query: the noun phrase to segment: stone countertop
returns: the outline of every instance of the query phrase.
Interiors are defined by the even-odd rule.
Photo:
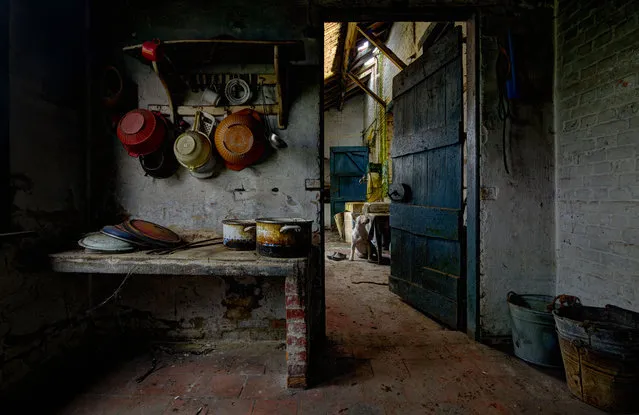
[[[82,249],[53,254],[49,255],[52,270],[57,272],[72,273],[133,274],[160,275],[180,275],[232,277],[239,276],[250,276],[279,277],[305,271],[308,262],[307,258],[283,259],[261,257],[254,251],[236,251],[230,250],[221,245],[217,245],[180,251],[167,255],[149,255],[145,251],[117,254],[104,254],[90,252]]]

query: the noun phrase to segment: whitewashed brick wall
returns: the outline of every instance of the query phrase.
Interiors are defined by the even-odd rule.
[[[557,292],[579,295],[584,303],[599,305],[610,303],[639,311],[639,30],[639,3],[630,1],[584,2],[573,0],[559,0],[557,6],[556,110],[557,150]]]

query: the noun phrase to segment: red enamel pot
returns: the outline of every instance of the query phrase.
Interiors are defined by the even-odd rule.
[[[157,118],[151,111],[140,109],[135,109],[124,115],[118,124],[117,135],[123,146],[131,157],[137,157],[143,155],[147,155],[156,151],[160,148],[164,140],[166,132],[165,123]]]

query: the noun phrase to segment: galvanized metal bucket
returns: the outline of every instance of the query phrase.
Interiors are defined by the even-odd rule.
[[[510,291],[507,298],[510,314],[511,329],[515,356],[527,362],[546,367],[562,367],[562,360],[552,312],[553,296],[528,294],[520,295]]]
[[[636,396],[639,391],[639,313],[608,305],[604,308],[579,306],[560,308],[553,312],[557,326],[568,386],[571,392],[580,399],[589,404],[609,412],[634,413],[639,411],[639,401]]]

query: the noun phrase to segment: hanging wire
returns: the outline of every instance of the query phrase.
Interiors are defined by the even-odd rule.
[[[230,105],[242,105],[246,103],[251,97],[251,91],[249,86],[247,82],[240,78],[233,78],[226,84],[225,89],[225,95]],[[241,94],[237,97],[236,93],[239,88]]]
[[[512,68],[510,56],[504,46],[499,41],[499,53],[496,65],[496,74],[499,92],[498,109],[498,116],[502,124],[502,155],[504,167],[507,174],[510,174],[507,155],[507,148],[506,143],[510,144],[510,133],[508,136],[508,140],[506,132],[507,123],[512,120],[510,106],[510,102],[507,96],[506,86],[507,80],[511,75],[511,68]]]
[[[124,286],[137,267],[137,265],[134,265],[125,276],[119,285],[114,292],[99,304],[93,307],[86,311],[87,315],[102,307],[113,299],[117,297]]]

